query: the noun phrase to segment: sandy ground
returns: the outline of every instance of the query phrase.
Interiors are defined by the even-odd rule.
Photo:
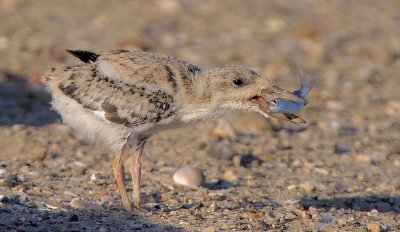
[[[294,1],[196,1],[192,0],[150,1],[40,1],[0,0],[0,231],[230,231],[400,231],[400,30],[400,3],[396,1],[318,1],[314,0]],[[221,121],[161,133],[151,139],[145,149],[142,196],[149,210],[132,214],[124,213],[111,169],[112,156],[101,143],[91,144],[79,140],[69,128],[62,124],[58,114],[49,110],[49,98],[39,80],[40,73],[51,66],[77,61],[65,52],[66,48],[99,51],[118,48],[152,51],[172,55],[205,68],[234,64],[251,67],[285,88],[296,90],[298,67],[321,78],[310,97],[311,105],[301,113],[309,122],[307,127],[262,118],[252,114],[238,114]],[[188,188],[174,184],[171,178],[174,171],[184,165],[194,165],[204,170],[207,182],[202,188]],[[233,126],[235,133],[227,133],[226,121]]]

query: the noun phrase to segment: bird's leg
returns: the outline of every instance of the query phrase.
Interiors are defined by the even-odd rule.
[[[145,142],[146,141],[141,141],[133,153],[132,161],[131,163],[130,170],[132,178],[133,186],[133,201],[135,206],[140,209],[142,208],[141,199],[140,185],[141,181],[141,157],[143,150]]]
[[[123,153],[127,150],[124,148],[117,152],[115,157],[113,161],[113,167],[114,175],[116,179],[118,188],[121,195],[123,206],[127,212],[132,212],[131,203],[129,199],[127,194],[125,182],[124,177],[125,171],[124,173],[123,161],[122,156],[123,158]]]

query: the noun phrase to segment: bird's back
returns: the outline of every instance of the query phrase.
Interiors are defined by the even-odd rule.
[[[71,113],[68,108],[80,106],[83,111],[79,113],[90,115],[91,119],[95,118],[107,124],[111,127],[116,125],[120,128],[132,128],[137,131],[144,131],[160,124],[167,124],[172,121],[179,107],[179,96],[180,88],[190,81],[196,73],[201,71],[195,66],[168,56],[152,53],[122,50],[117,50],[98,55],[93,53],[80,51],[70,51],[76,56],[85,62],[68,66],[53,68],[46,73],[43,77],[53,95],[53,107],[62,115],[67,124],[74,124],[77,120],[65,120],[67,118],[79,118],[79,115],[65,115]],[[63,103],[56,101],[61,99]]]

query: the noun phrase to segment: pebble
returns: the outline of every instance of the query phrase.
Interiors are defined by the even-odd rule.
[[[356,160],[363,163],[368,163],[368,164],[372,162],[372,160],[370,156],[368,155],[362,154],[360,154],[356,156]]]
[[[98,180],[102,177],[98,174],[94,173],[92,173],[90,177],[90,180],[94,181],[97,180]]]
[[[346,144],[339,143],[335,144],[335,153],[339,154],[343,154],[352,152],[353,150],[353,149],[350,145]]]
[[[299,187],[301,188],[305,191],[309,193],[315,190],[316,189],[314,185],[312,183],[308,182],[304,182],[300,184]]]
[[[236,138],[236,133],[230,122],[225,119],[221,119],[217,121],[217,124],[213,131],[213,135],[220,138],[226,138],[232,141]]]
[[[183,185],[193,187],[198,187],[203,185],[205,181],[205,177],[202,171],[199,169],[195,167],[189,166],[185,166],[180,168],[174,173],[173,178],[173,179],[175,183]]]
[[[240,167],[242,162],[241,163],[241,159],[242,159],[240,155],[235,155],[237,156],[234,156],[232,160],[235,167]]]
[[[208,155],[213,158],[219,160],[223,161],[228,160],[232,160],[232,157],[237,153],[233,147],[232,146],[232,145],[226,142],[217,142],[212,144],[211,144],[207,152]]]
[[[161,208],[159,204],[158,203],[148,202],[150,203],[145,203],[144,206],[144,208],[149,209],[159,209]]]
[[[376,223],[370,223],[367,225],[367,229],[371,232],[378,232],[382,231],[380,225]]]
[[[232,170],[228,170],[224,172],[223,177],[225,180],[230,181],[237,181],[238,179],[238,175]]]
[[[214,201],[213,201],[209,208],[211,212],[215,212],[219,210],[219,205]]]
[[[101,205],[94,203],[86,201],[82,201],[77,199],[74,199],[70,202],[70,206],[76,209],[87,209],[97,211],[102,211],[103,209],[103,207]]]
[[[367,215],[372,216],[377,216],[379,213],[377,209],[373,209],[367,213]]]
[[[215,228],[213,227],[208,227],[205,229],[201,231],[204,232],[214,232],[215,230]]]
[[[53,198],[50,198],[43,203],[47,208],[53,209],[57,209],[62,207],[62,204],[60,203],[61,202]]]

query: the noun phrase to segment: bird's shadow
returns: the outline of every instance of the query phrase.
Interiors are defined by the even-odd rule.
[[[237,187],[240,185],[236,184],[223,180],[219,180],[216,182],[211,182],[205,183],[203,187],[208,189],[211,190],[218,190],[227,189],[235,187]]]
[[[21,124],[29,126],[35,126],[37,127],[54,122],[60,118],[55,112],[50,110],[50,104],[49,104],[51,97],[37,79],[36,83],[28,83],[27,78],[8,72],[0,71],[0,126],[11,126],[17,124]]]
[[[103,210],[94,211],[89,209],[45,210],[30,206],[14,204],[3,204],[0,208],[0,231],[132,231],[136,230],[145,231],[185,231],[174,225],[160,224],[156,224],[146,219],[144,213],[127,213],[122,210],[117,210],[110,207],[103,206]]]
[[[363,211],[368,212],[375,209],[379,212],[385,213],[390,212],[396,214],[400,214],[400,196],[384,195],[373,195],[369,196],[343,197],[329,199],[307,198],[303,198],[299,203],[306,209],[312,207],[319,208],[323,208],[328,210],[332,208],[341,209],[349,209],[359,211]]]

